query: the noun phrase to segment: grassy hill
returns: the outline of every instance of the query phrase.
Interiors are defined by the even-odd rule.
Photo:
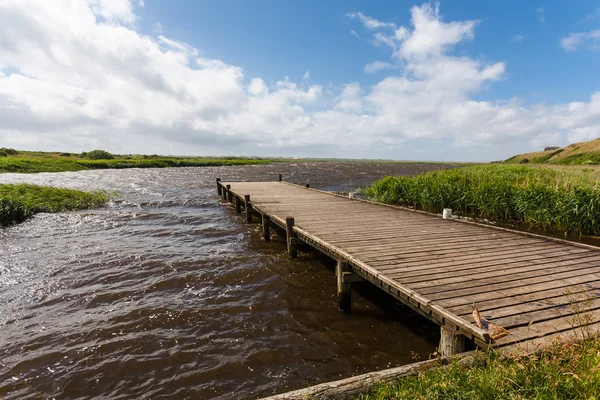
[[[587,142],[574,143],[568,146],[554,150],[536,152],[520,154],[512,157],[504,161],[505,163],[520,164],[530,163],[537,164],[581,165],[589,165],[600,164],[600,138]]]

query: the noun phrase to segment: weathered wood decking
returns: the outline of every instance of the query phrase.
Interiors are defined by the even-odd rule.
[[[220,193],[235,204],[238,212],[246,208],[248,217],[261,217],[267,241],[270,226],[275,225],[288,230],[288,249],[293,257],[298,243],[305,243],[338,260],[338,293],[357,279],[366,279],[441,326],[448,332],[462,334],[484,348],[493,347],[515,349],[516,344],[526,351],[555,340],[563,340],[596,328],[600,317],[600,248],[457,220],[445,220],[435,215],[347,198],[282,182],[216,182]],[[509,335],[493,340],[487,330],[477,327],[471,314],[474,303],[483,317],[510,331]]]

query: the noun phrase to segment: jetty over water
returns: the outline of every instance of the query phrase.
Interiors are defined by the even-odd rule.
[[[529,352],[554,342],[575,339],[587,334],[595,334],[600,320],[600,248],[553,238],[455,219],[443,219],[438,215],[350,198],[284,182],[277,182],[217,182],[218,193],[233,204],[237,212],[245,214],[247,222],[261,221],[264,240],[270,240],[270,229],[277,228],[285,232],[289,257],[297,257],[299,246],[308,245],[337,260],[338,304],[341,311],[350,311],[351,283],[367,280],[417,312],[441,326],[440,354],[447,356],[464,351],[467,340],[483,348],[497,348],[507,352],[520,351]],[[477,308],[483,320],[478,324],[473,314],[473,305]]]

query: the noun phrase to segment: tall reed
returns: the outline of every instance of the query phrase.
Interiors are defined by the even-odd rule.
[[[375,183],[364,191],[367,197],[376,201],[412,207],[432,212],[441,213],[444,208],[452,208],[454,214],[503,222],[521,222],[540,229],[561,231],[579,235],[600,235],[600,192],[597,176],[592,172],[561,170],[546,168],[494,165],[486,165],[431,172],[412,177],[387,177]]]

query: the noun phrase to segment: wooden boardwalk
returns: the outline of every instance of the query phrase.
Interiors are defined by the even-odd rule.
[[[338,298],[341,309],[349,309],[350,283],[360,280],[368,280],[442,327],[442,341],[454,338],[456,351],[461,351],[461,339],[470,339],[481,347],[528,351],[555,341],[562,341],[589,333],[596,333],[600,314],[600,248],[541,236],[451,219],[445,220],[436,215],[348,198],[283,182],[221,182],[217,179],[217,186],[221,195],[233,203],[240,214],[244,209],[248,220],[261,218],[265,240],[269,240],[269,229],[276,226],[287,231],[288,250],[293,258],[299,244],[307,244],[338,260]],[[477,326],[472,315],[474,303],[483,317],[511,333],[496,340],[487,328]]]

